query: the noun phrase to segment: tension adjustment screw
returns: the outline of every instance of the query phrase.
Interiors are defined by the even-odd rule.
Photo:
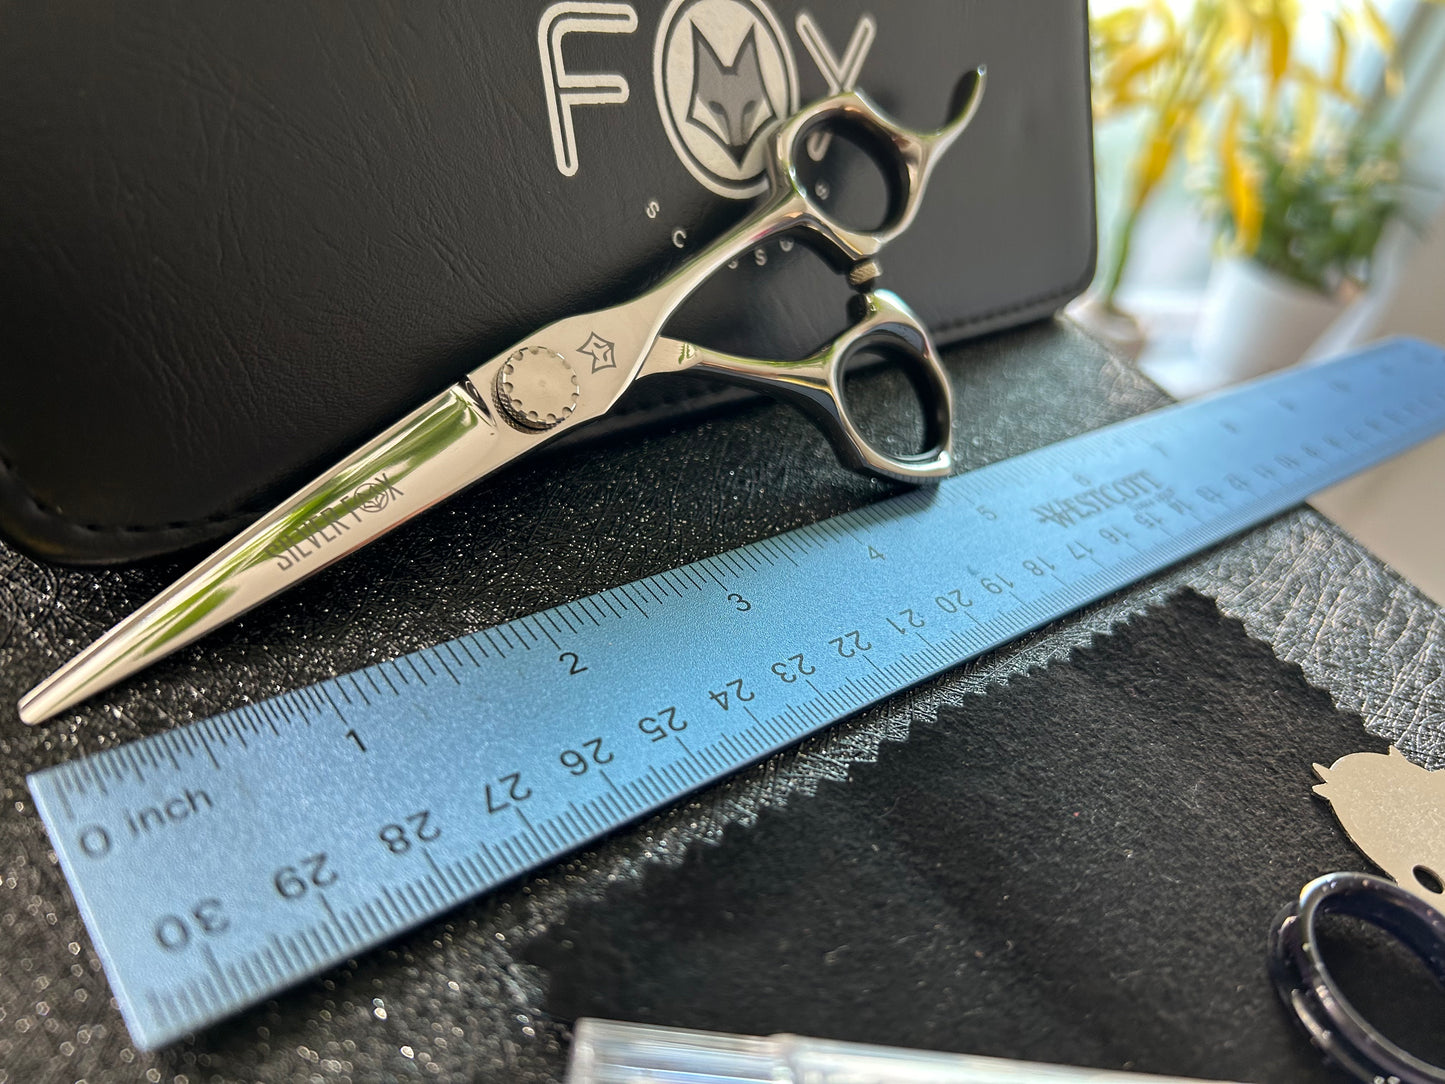
[[[854,289],[861,290],[869,288],[881,275],[882,271],[880,262],[876,259],[867,259],[854,264],[848,274],[848,282]]]
[[[494,389],[498,405],[509,420],[519,427],[532,430],[546,430],[557,426],[574,411],[580,397],[580,389],[576,374],[570,363],[560,354],[542,347],[522,348],[511,355],[498,371]]]

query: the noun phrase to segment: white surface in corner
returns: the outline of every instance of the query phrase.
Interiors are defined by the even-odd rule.
[[[1310,503],[1441,605],[1445,605],[1445,437],[1438,437],[1400,457],[1318,494]]]

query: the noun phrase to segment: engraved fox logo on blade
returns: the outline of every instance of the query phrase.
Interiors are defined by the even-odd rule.
[[[766,91],[756,40],[756,26],[750,28],[739,46],[731,64],[724,64],[707,38],[694,22],[692,29],[694,75],[689,120],[713,135],[739,167],[761,130],[776,115]]]

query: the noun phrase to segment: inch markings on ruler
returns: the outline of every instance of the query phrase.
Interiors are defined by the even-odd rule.
[[[841,718],[1002,644],[1294,506],[1311,493],[1445,430],[1445,353],[1402,339],[1333,363],[1280,375],[1209,399],[1167,408],[868,507],[214,717],[32,774],[28,782],[135,1041],[154,1048],[254,1003],[656,810]]]

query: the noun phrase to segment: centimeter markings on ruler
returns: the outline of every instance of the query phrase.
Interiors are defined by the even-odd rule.
[[[836,720],[1025,633],[1294,505],[1311,493],[1445,430],[1445,353],[1419,342],[1400,340],[1336,362],[1280,375],[1210,399],[1163,409],[921,490],[249,706],[33,774],[29,785],[137,1045],[154,1048],[256,1002],[667,804]]]

